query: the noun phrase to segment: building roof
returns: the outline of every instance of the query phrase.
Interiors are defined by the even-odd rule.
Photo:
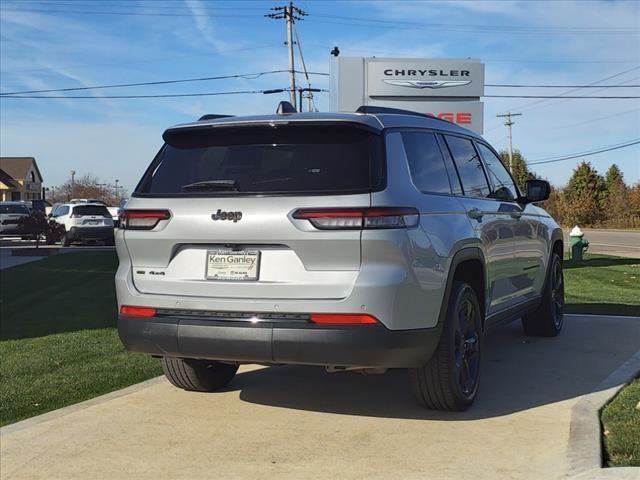
[[[10,175],[13,179],[20,180],[25,180],[31,166],[33,165],[41,182],[43,178],[40,172],[34,157],[0,157],[0,168]]]
[[[21,187],[20,186],[16,180],[10,175],[6,172],[4,170],[0,169],[0,182],[1,182],[5,185],[11,189],[18,189]]]

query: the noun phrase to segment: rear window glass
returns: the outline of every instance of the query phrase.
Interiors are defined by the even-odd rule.
[[[22,205],[0,205],[0,213],[7,214],[27,214],[30,212],[29,211],[26,206]]]
[[[107,208],[103,206],[86,205],[80,206],[73,207],[73,214],[80,216],[111,216]]]
[[[383,184],[382,142],[380,136],[359,128],[314,125],[309,126],[223,128],[193,129],[170,134],[165,138],[168,142],[158,155],[138,187],[136,194],[165,195],[228,195],[250,193],[289,193],[314,194],[367,192],[380,189]]]

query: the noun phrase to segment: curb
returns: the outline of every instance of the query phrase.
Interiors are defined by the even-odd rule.
[[[119,390],[114,391],[85,401],[64,407],[33,417],[5,426],[0,428],[0,436],[5,436],[48,421],[71,414],[77,411],[85,409],[144,389],[165,382],[165,376],[160,376],[144,381]]]
[[[632,467],[615,467],[607,468],[602,466],[602,449],[600,411],[624,386],[640,372],[640,350],[613,372],[590,393],[584,396],[573,406],[570,427],[570,432],[567,453],[570,465],[568,477],[572,478],[589,479],[612,478],[621,479],[632,478],[637,480],[640,476],[640,468]]]

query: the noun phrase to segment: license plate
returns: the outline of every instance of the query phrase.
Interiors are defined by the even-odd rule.
[[[254,281],[258,279],[260,255],[260,251],[243,251],[217,250],[207,252],[206,275],[207,279],[230,281]]]
[[[99,222],[96,220],[91,220],[86,222],[85,223],[85,224],[92,225],[98,225]]]

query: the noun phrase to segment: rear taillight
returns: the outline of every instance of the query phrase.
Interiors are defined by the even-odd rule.
[[[155,316],[157,312],[155,308],[145,307],[131,306],[123,305],[120,309],[120,314],[125,316],[136,317],[149,318]]]
[[[159,222],[163,220],[167,220],[172,216],[168,210],[124,210],[120,215],[120,222],[121,228],[133,230],[150,230],[156,227]]]
[[[295,211],[292,216],[296,219],[308,220],[315,228],[327,230],[352,229],[378,229],[401,228],[409,228],[417,226],[419,222],[419,213],[417,209],[410,207],[374,207],[370,208],[344,209],[339,208],[323,209],[300,209]]]
[[[377,324],[379,323],[377,319],[371,315],[359,314],[311,314],[311,320],[313,323],[327,325],[354,325]]]

